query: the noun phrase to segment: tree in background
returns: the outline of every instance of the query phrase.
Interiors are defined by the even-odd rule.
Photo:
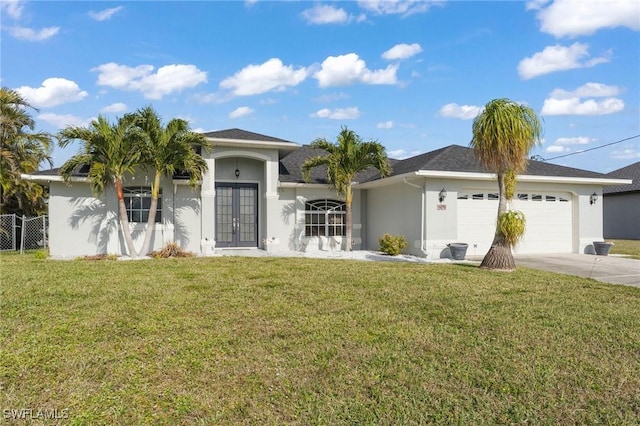
[[[175,118],[171,120],[164,127],[159,116],[150,105],[135,112],[131,117],[142,136],[141,145],[143,167],[153,168],[154,176],[151,188],[151,200],[144,241],[140,253],[146,256],[151,250],[151,237],[153,233],[157,209],[161,178],[167,176],[171,176],[177,172],[188,174],[192,188],[200,181],[207,169],[207,165],[203,158],[195,151],[194,147],[201,146],[209,147],[209,144],[204,135],[191,131],[188,122],[182,119]]]
[[[129,256],[134,257],[139,256],[134,246],[129,225],[122,184],[126,174],[133,174],[142,161],[142,152],[140,148],[141,137],[135,126],[135,117],[130,115],[118,119],[117,124],[111,124],[106,117],[100,116],[87,127],[71,126],[59,131],[58,136],[60,146],[64,147],[76,140],[83,142],[80,152],[65,162],[60,171],[64,179],[68,182],[74,172],[84,165],[89,167],[88,177],[92,191],[96,194],[102,193],[109,185],[114,185],[118,202],[119,218]]]
[[[51,135],[44,132],[34,132],[35,122],[29,113],[29,109],[36,111],[19,93],[3,86],[0,90],[0,213],[32,216],[46,213],[46,192],[42,186],[22,179],[21,175],[37,171],[42,162],[52,165],[50,154],[51,150]]]
[[[371,167],[378,169],[382,177],[388,176],[392,171],[383,145],[375,141],[365,142],[353,131],[343,126],[336,143],[332,143],[322,138],[314,140],[310,146],[326,151],[326,154],[307,159],[302,166],[303,175],[306,181],[310,180],[311,169],[318,166],[327,166],[327,180],[331,189],[336,191],[338,195],[345,197],[346,211],[346,251],[352,251],[352,212],[351,208],[353,196],[352,191],[352,184],[356,175]]]
[[[473,137],[470,145],[475,151],[477,157],[486,168],[497,175],[499,195],[498,215],[495,235],[491,246],[481,264],[482,268],[505,270],[515,270],[515,263],[511,248],[524,232],[524,217],[520,214],[508,213],[508,204],[515,192],[516,175],[526,170],[530,151],[535,145],[540,143],[542,128],[540,120],[531,108],[506,99],[495,99],[486,104],[485,108],[474,120],[472,128]]]

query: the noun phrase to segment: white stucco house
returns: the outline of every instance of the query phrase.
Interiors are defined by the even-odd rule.
[[[345,210],[344,201],[328,188],[324,170],[313,170],[311,182],[307,183],[302,179],[301,166],[305,159],[320,154],[315,149],[285,140],[237,129],[205,133],[214,147],[202,153],[209,168],[200,185],[193,191],[184,177],[176,176],[164,179],[153,241],[154,249],[176,240],[184,249],[203,255],[210,255],[237,248],[248,248],[276,251],[344,250]],[[448,243],[461,242],[469,244],[468,255],[483,255],[488,250],[494,233],[497,208],[497,184],[494,175],[485,171],[476,160],[472,149],[453,145],[404,160],[392,160],[393,174],[381,180],[375,170],[359,175],[354,186],[353,217],[353,249],[378,250],[378,238],[384,233],[403,234],[410,243],[404,252],[435,259],[449,256]],[[519,176],[517,194],[512,207],[524,212],[527,219],[527,230],[524,240],[515,251],[519,253],[582,253],[592,251],[592,242],[603,238],[603,213],[601,197],[594,202],[593,194],[601,196],[604,185],[624,185],[631,181],[589,171],[530,161],[527,173]],[[68,183],[64,183],[56,168],[23,177],[49,186],[50,254],[56,258],[98,254],[121,254],[126,252],[119,228],[116,199],[112,188],[98,198],[91,194],[85,170],[79,169]],[[125,195],[135,242],[140,245],[149,205],[150,177],[141,173],[125,181]]]

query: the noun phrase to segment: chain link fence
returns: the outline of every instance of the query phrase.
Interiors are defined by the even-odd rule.
[[[20,217],[12,214],[10,215],[0,215],[0,251],[13,251],[20,250],[20,254],[26,250],[48,248],[48,216],[43,216],[28,218],[24,216]]]

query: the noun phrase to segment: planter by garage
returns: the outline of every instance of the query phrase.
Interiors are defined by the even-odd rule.
[[[464,243],[451,243],[447,245],[449,247],[451,254],[453,260],[464,260],[468,246],[468,244]]]
[[[593,244],[596,256],[597,255],[607,256],[612,246],[612,243],[594,241]]]

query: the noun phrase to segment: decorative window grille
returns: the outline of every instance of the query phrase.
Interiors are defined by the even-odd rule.
[[[123,190],[128,219],[130,222],[139,223],[146,223],[148,219],[151,202],[151,187],[140,186],[138,187],[124,187]],[[158,199],[157,210],[155,220],[156,223],[160,223],[162,216],[162,191],[160,188]]]
[[[346,203],[341,201],[331,200],[319,200],[309,201],[305,203],[305,236],[344,236],[346,233]]]

